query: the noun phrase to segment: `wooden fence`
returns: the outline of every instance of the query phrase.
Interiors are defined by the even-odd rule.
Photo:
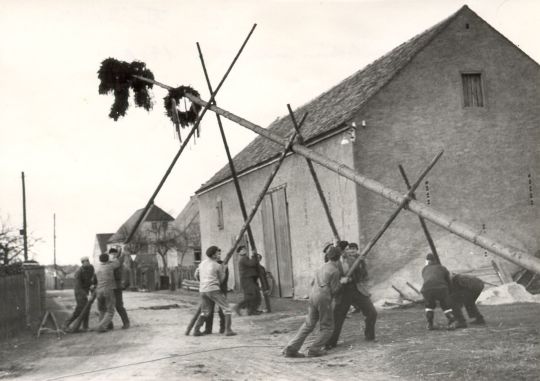
[[[32,330],[36,330],[45,312],[45,280],[44,267],[37,265],[28,265],[24,264],[22,273],[18,274],[0,276],[0,340],[6,339],[27,328]]]

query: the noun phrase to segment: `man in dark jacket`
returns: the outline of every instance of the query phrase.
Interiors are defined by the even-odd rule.
[[[114,270],[115,288],[114,287],[115,303],[115,308],[120,317],[122,321],[123,325],[122,329],[127,329],[130,327],[130,323],[128,315],[123,303],[123,281],[122,277],[123,273],[123,265]],[[111,248],[109,251],[109,255],[118,260],[119,253],[117,249]],[[112,327],[112,321],[109,327],[113,328]]]
[[[239,276],[244,295],[244,299],[234,307],[235,313],[240,314],[240,309],[247,308],[248,315],[254,315],[262,313],[256,309],[259,306],[261,302],[260,288],[257,281],[259,275],[258,268],[258,261],[255,253],[250,259],[247,254],[247,250],[245,246],[239,246],[237,249],[237,253],[240,257],[238,262]]]
[[[450,295],[450,300],[454,315],[457,321],[456,328],[467,328],[467,323],[462,312],[462,307],[464,306],[470,318],[474,318],[471,324],[485,325],[485,321],[476,305],[476,301],[478,298],[484,287],[484,282],[480,279],[476,277],[458,274],[453,274],[451,278],[452,284]]]
[[[351,305],[355,306],[364,313],[365,321],[364,335],[366,341],[375,341],[375,325],[377,317],[377,312],[370,298],[370,294],[365,283],[368,277],[366,264],[363,258],[359,265],[352,274],[351,282],[344,284],[336,300],[334,311],[334,330],[332,335],[325,346],[326,350],[336,347],[344,321]],[[338,267],[340,268],[341,276],[344,276],[359,256],[357,243],[350,243],[342,257],[342,263],[338,262]]]
[[[318,321],[320,324],[320,331],[318,336],[311,345],[308,351],[308,357],[318,357],[326,353],[323,347],[330,337],[334,327],[333,310],[332,305],[333,299],[341,287],[341,284],[347,282],[346,278],[340,278],[340,272],[337,265],[341,254],[340,250],[335,247],[331,247],[326,252],[328,261],[318,268],[311,283],[311,290],[309,298],[308,311],[304,322],[293,339],[291,339],[283,351],[284,357],[306,357],[299,351],[308,335],[313,331]]]
[[[88,296],[94,275],[94,268],[90,263],[88,257],[85,256],[81,258],[81,267],[76,271],[74,276],[75,282],[74,291],[76,302],[76,307],[70,318],[68,318],[64,324],[64,330],[67,330],[72,322],[79,317],[81,313],[88,301]],[[82,322],[82,328],[84,331],[88,330],[89,314],[89,309],[84,315]]]
[[[450,305],[449,292],[451,284],[449,271],[443,266],[436,261],[435,256],[430,252],[426,257],[426,265],[422,270],[423,284],[421,292],[424,297],[426,318],[428,323],[426,327],[430,330],[434,330],[434,311],[438,302],[448,320],[448,325],[450,329],[455,328],[454,323],[455,319]]]

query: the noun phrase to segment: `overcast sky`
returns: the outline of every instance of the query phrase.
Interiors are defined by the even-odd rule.
[[[155,107],[151,112],[131,107],[125,117],[116,122],[107,117],[113,97],[98,95],[97,71],[102,60],[111,57],[127,61],[142,60],[159,80],[172,86],[191,85],[199,91],[204,99],[209,98],[195,43],[200,43],[215,88],[254,22],[258,25],[243,54],[217,97],[218,105],[259,125],[266,126],[277,117],[287,114],[286,103],[299,107],[398,45],[457,11],[466,2],[453,0],[357,0],[343,1],[273,0],[255,1],[63,0],[1,0],[0,5],[0,161],[0,216],[19,229],[22,225],[21,171],[25,172],[29,231],[44,240],[34,250],[34,258],[45,264],[53,261],[53,213],[57,220],[57,263],[77,263],[80,256],[91,255],[96,233],[114,232],[135,210],[144,207],[179,147],[172,124],[164,114],[162,103],[165,91],[154,88]],[[200,139],[186,150],[156,200],[156,204],[175,217],[198,188],[227,162],[219,136],[215,116],[209,112],[203,120]],[[540,63],[540,0],[470,0],[467,5],[536,61]],[[232,152],[236,153],[256,136],[251,132],[226,120],[225,126]]]

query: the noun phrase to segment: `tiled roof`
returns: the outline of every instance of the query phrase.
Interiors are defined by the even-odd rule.
[[[144,209],[144,208],[138,210],[119,228],[117,232],[112,235],[108,241],[110,243],[120,242],[124,241],[131,230],[140,216]],[[174,221],[173,217],[155,205],[152,205],[149,210],[146,216],[142,222],[170,221]]]
[[[359,71],[350,76],[329,90],[294,111],[298,119],[308,111],[308,116],[302,128],[302,135],[306,141],[313,140],[331,132],[349,121],[362,106],[382,88],[402,69],[436,36],[459,14],[466,10],[472,13],[467,6],[463,6],[460,10],[446,19],[394,49]],[[273,159],[279,155],[283,147],[259,135],[233,158],[237,172],[241,173]],[[274,133],[283,137],[289,137],[293,130],[290,117],[286,115],[276,120],[267,128]],[[228,178],[232,175],[227,164],[201,187],[196,194]]]

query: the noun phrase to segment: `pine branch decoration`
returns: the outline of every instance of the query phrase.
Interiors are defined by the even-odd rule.
[[[153,80],[155,75],[147,68],[145,63],[138,61],[134,61],[130,63],[112,58],[107,58],[101,64],[98,74],[98,78],[100,81],[98,92],[103,95],[108,94],[112,92],[115,98],[108,116],[117,121],[119,117],[124,117],[129,106],[130,87],[134,94],[134,98],[135,106],[142,107],[148,111],[153,107],[151,94],[149,91],[153,86],[153,84],[142,81],[133,77],[133,75],[138,75]]]
[[[164,106],[166,111],[166,115],[168,116],[178,129],[178,122],[182,128],[184,128],[195,123],[202,108],[201,106],[192,102],[188,110],[182,111],[178,110],[178,121],[172,111],[172,99],[174,99],[176,104],[178,105],[181,99],[186,97],[186,94],[190,94],[200,98],[200,94],[196,90],[189,86],[181,86],[169,91],[168,95],[164,99]]]

